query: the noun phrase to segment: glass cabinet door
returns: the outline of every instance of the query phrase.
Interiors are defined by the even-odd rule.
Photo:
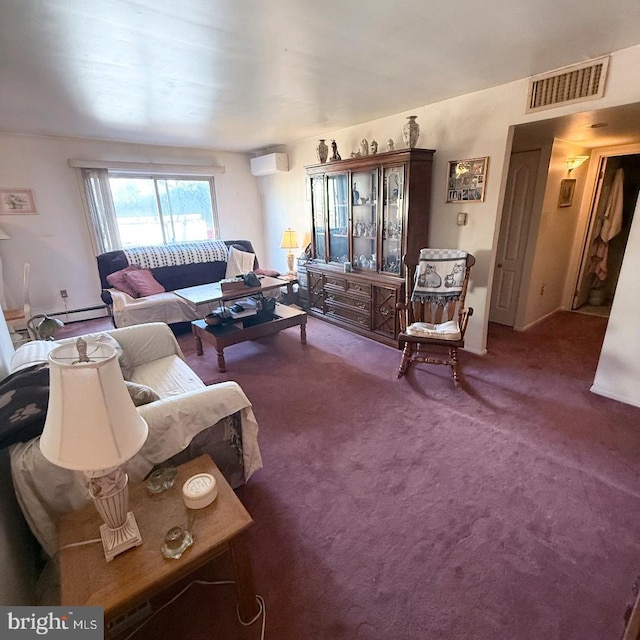
[[[383,227],[382,234],[381,271],[399,275],[401,271],[404,206],[404,166],[384,168],[383,181],[384,197],[382,223]]]
[[[316,176],[311,178],[312,208],[312,218],[315,252],[314,257],[320,260],[326,261],[325,220],[325,212],[324,181],[323,176]]]
[[[377,205],[378,171],[374,169],[366,172],[356,172],[352,174],[351,196],[352,208],[353,267],[362,269],[376,271],[378,267],[377,260]]]
[[[349,260],[348,232],[349,228],[349,199],[348,178],[347,174],[327,175],[327,204],[329,232],[329,261],[343,263]]]

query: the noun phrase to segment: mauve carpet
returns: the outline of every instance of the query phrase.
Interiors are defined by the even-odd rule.
[[[487,356],[461,353],[463,389],[455,390],[447,367],[421,366],[397,381],[400,352],[311,318],[306,347],[300,344],[298,329],[226,349],[227,373],[217,372],[215,351],[206,345],[204,357],[197,357],[190,334],[178,337],[189,362],[207,383],[236,379],[251,400],[259,423],[264,468],[237,492],[256,523],[247,531],[257,589],[267,602],[266,637],[275,640],[328,639],[361,640],[445,639],[618,640],[623,634],[625,611],[633,601],[632,588],[640,570],[640,409],[590,393],[607,319],[561,311],[524,334],[491,324]],[[136,638],[259,639],[259,623],[245,629],[235,622],[231,592],[224,600],[224,587],[195,587],[156,617]]]

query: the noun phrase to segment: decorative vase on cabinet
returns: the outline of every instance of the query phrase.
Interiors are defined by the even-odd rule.
[[[325,139],[320,139],[317,148],[317,156],[320,163],[326,163],[328,156],[328,145],[326,145]]]
[[[408,121],[404,126],[403,129],[403,139],[406,147],[411,149],[416,147],[420,132],[420,128],[416,120],[417,116],[414,115],[407,117]]]

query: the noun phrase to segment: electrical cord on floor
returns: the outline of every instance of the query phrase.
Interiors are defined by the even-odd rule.
[[[129,640],[163,609],[174,602],[188,590],[192,585],[197,584],[209,586],[230,585],[235,585],[235,581],[214,581],[194,580],[186,586],[168,601],[161,606],[148,617],[139,624],[124,640]],[[241,619],[238,607],[237,615],[239,622],[244,626],[252,626],[262,615],[262,622],[260,640],[264,640],[265,635],[266,617],[266,605],[263,598],[259,595],[255,595],[259,605],[259,610],[255,617],[250,622],[245,622]]]

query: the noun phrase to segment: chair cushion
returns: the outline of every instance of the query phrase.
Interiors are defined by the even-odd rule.
[[[139,266],[134,264],[108,275],[106,279],[110,286],[126,293],[136,298],[136,294],[134,290],[125,278],[125,274],[131,271],[140,270]]]
[[[406,334],[418,337],[432,338],[455,341],[461,339],[461,333],[457,320],[452,320],[439,324],[435,324],[420,322],[416,322],[407,327]]]
[[[165,292],[165,288],[155,278],[149,269],[141,269],[137,270],[128,271],[123,275],[129,287],[134,291],[134,297],[143,297]]]
[[[132,382],[149,386],[159,395],[161,399],[180,395],[186,392],[206,387],[204,383],[189,366],[186,362],[176,355],[169,355],[137,366],[132,377]]]

